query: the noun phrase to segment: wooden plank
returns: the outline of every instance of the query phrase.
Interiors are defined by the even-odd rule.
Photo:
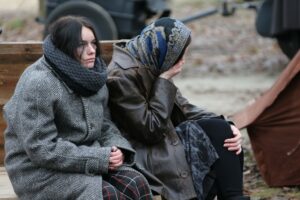
[[[14,191],[8,176],[6,171],[4,167],[0,167],[0,200],[16,200],[18,199]],[[154,195],[154,200],[162,200],[161,196],[157,195],[155,197]]]
[[[0,62],[0,77],[3,78],[7,76],[15,76],[19,77],[19,75],[23,72],[25,68],[29,66],[32,63],[4,63],[1,59]],[[1,44],[0,46],[1,48]],[[13,59],[12,57],[11,59]]]
[[[6,171],[4,167],[0,167],[0,200],[17,200],[17,197],[14,191],[8,176]]]
[[[1,45],[0,51],[0,55],[4,55],[9,54],[7,55],[20,54],[42,54],[42,42],[40,41],[32,41],[34,42],[28,41],[30,42],[0,42],[0,47]],[[109,52],[110,55],[112,51],[112,44],[118,42],[123,41],[127,41],[125,40],[103,40],[105,41],[100,41],[101,51],[104,52]]]
[[[106,63],[107,65],[111,61],[113,49],[113,43],[117,42],[121,42],[119,41],[101,41],[100,44],[101,48],[101,52],[100,53],[102,57]]]
[[[4,164],[4,158],[5,154],[4,149],[4,131],[6,127],[6,124],[4,120],[3,113],[3,108],[4,102],[0,100],[0,166]]]
[[[12,63],[19,64],[30,64],[37,60],[42,54],[43,53],[42,48],[42,42],[1,42],[0,45],[0,64],[14,64]],[[112,44],[116,42],[119,42],[121,40],[108,41],[110,40],[106,41],[101,41],[100,44],[101,50],[101,54],[104,60],[108,63],[110,62],[112,53],[112,48],[113,50]]]
[[[4,146],[2,145],[0,145],[1,151],[0,152],[0,156],[2,160],[1,159],[1,163],[0,166],[4,166],[4,161],[5,155]],[[1,133],[1,137],[3,140],[3,136]],[[2,142],[3,144],[3,141]]]
[[[15,77],[8,76],[4,78],[3,79],[0,75],[0,98],[3,99],[3,104],[7,102],[7,101],[11,96],[13,93],[15,89],[15,87],[19,78],[19,76],[15,76]],[[2,106],[2,101],[1,104]]]

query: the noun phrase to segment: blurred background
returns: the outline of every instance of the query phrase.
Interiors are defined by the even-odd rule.
[[[259,96],[271,86],[290,60],[287,55],[283,53],[276,39],[268,37],[263,37],[257,33],[255,22],[257,15],[255,8],[256,4],[243,4],[251,1],[235,1],[236,4],[228,4],[224,12],[224,2],[232,3],[234,1],[204,0],[171,0],[167,1],[147,0],[152,5],[146,11],[142,9],[146,6],[141,3],[139,9],[142,13],[138,19],[147,24],[154,19],[163,15],[168,15],[180,19],[189,21],[187,24],[192,30],[192,42],[187,54],[185,67],[181,74],[174,80],[176,84],[191,102],[208,110],[228,116],[242,109]],[[0,37],[0,42],[17,41],[41,41],[46,33],[46,27],[49,22],[45,16],[45,5],[41,5],[41,0],[0,0],[0,26],[2,30]],[[289,200],[300,199],[300,192],[299,187],[286,187],[272,188],[268,187],[261,177],[253,156],[246,130],[242,130],[244,138],[245,156],[245,167],[244,171],[245,185],[245,193],[250,194],[252,199]],[[126,20],[129,14],[119,14],[117,10],[112,14],[122,19],[114,24],[108,23],[107,27],[111,27],[109,33],[101,33],[103,39],[129,38],[136,33],[132,30],[138,29],[144,25],[139,23],[138,27],[132,27],[131,21]],[[117,7],[121,0],[117,0],[115,5],[110,1],[104,1],[109,6]],[[196,15],[203,17],[192,21],[188,20]],[[57,11],[51,19],[52,21],[61,13]],[[230,16],[233,6],[236,6],[235,12]],[[130,8],[122,7],[121,9],[130,12]],[[55,4],[60,1],[48,1]],[[70,6],[73,10],[78,8]],[[104,38],[112,36],[112,38]]]

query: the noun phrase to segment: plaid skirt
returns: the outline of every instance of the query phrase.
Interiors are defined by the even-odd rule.
[[[107,199],[112,200],[151,200],[152,196],[151,191],[145,178],[140,174],[134,171],[117,171],[115,172],[110,172],[110,173],[103,176],[102,188],[103,198],[105,200]]]

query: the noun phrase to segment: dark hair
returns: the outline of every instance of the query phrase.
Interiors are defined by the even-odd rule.
[[[178,57],[175,63],[173,64],[176,64],[181,60],[185,53],[186,48],[188,47],[191,42],[191,36],[189,36],[182,51],[181,52],[181,53]]]
[[[96,45],[96,56],[100,56],[100,45],[98,41],[99,41],[96,34],[94,26],[89,22],[89,20],[83,17],[71,16],[66,16],[60,18],[53,23],[50,27],[50,31],[51,39],[55,47],[59,49],[63,52],[68,55],[72,58],[76,59],[76,49],[80,46],[80,42],[82,38],[81,35],[82,28],[83,26],[89,28],[93,33],[97,42]]]

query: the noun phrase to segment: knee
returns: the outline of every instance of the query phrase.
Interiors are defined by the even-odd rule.
[[[141,175],[137,173],[133,173],[132,175],[134,184],[133,183],[133,187],[135,187],[137,192],[140,194],[142,194],[149,193],[150,191],[150,190],[147,180]]]
[[[198,123],[202,128],[208,136],[212,141],[219,142],[223,144],[224,140],[232,137],[233,135],[230,125],[228,122],[222,119],[204,119],[206,120],[201,120],[197,121]]]
[[[128,184],[124,190],[123,191],[128,195],[126,196],[130,196],[134,199],[138,199],[141,197],[150,197],[151,195],[151,191],[147,181],[144,177],[144,176],[136,172],[132,171],[127,171],[126,170],[125,175],[128,179],[129,177]]]
[[[103,199],[119,200],[117,199],[119,199],[121,195],[119,191],[113,186],[105,182],[103,182],[102,191]]]

